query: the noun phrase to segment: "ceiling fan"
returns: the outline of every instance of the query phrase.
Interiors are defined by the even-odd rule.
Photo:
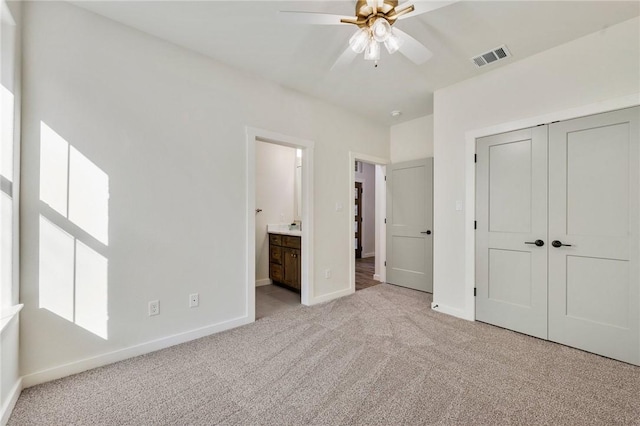
[[[380,47],[382,43],[390,54],[398,51],[418,65],[424,63],[432,57],[433,53],[421,43],[411,36],[397,28],[393,27],[397,20],[415,16],[446,6],[456,1],[429,2],[425,1],[409,1],[399,4],[398,0],[357,0],[355,8],[355,17],[312,12],[294,11],[281,11],[280,15],[288,21],[303,24],[330,25],[356,25],[358,28],[349,41],[349,46],[341,55],[331,69],[348,65],[359,54],[364,52],[364,59],[374,61],[377,67],[377,62],[380,58]]]

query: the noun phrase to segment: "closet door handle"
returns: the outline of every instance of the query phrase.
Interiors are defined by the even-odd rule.
[[[541,247],[545,244],[543,240],[538,239],[533,242],[525,242],[525,244],[530,244],[538,246],[536,247]]]
[[[431,233],[431,231],[429,230],[425,231],[421,231],[421,234],[425,234],[430,235]]]
[[[556,248],[558,248],[564,246],[570,247],[573,245],[569,244],[563,244],[561,241],[555,240],[552,242],[552,246]]]

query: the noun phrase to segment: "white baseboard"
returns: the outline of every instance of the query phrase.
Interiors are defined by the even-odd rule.
[[[355,289],[346,288],[348,289],[345,289],[330,293],[320,296],[312,298],[308,306],[314,305],[332,300],[346,296],[354,293]]]
[[[15,406],[23,388],[23,381],[20,377],[10,392],[10,396],[2,407],[1,415],[0,420],[0,425],[4,426],[7,424],[13,410]]]
[[[374,274],[373,277],[373,279],[380,282],[381,280],[381,278],[379,274]]]
[[[272,280],[268,278],[264,279],[256,280],[255,285],[256,287],[268,285],[272,284]]]
[[[36,372],[22,377],[22,386],[26,388],[42,383],[50,381],[120,361],[166,348],[240,326],[247,324],[251,322],[248,316],[242,317],[207,326],[155,340],[107,353]]]
[[[361,256],[361,258],[368,258],[375,257],[375,252],[370,252],[372,253],[363,253]]]
[[[475,319],[469,316],[464,310],[447,306],[441,304],[436,302],[431,302],[431,308],[436,311],[470,321],[474,321]]]

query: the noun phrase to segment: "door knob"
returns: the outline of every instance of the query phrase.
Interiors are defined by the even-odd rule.
[[[429,235],[431,234],[431,230],[426,230],[428,231],[421,231],[421,234],[425,234]]]
[[[552,246],[556,248],[563,247],[561,246],[566,246],[570,247],[573,245],[569,244],[563,244],[561,241],[555,240],[552,242]]]
[[[533,244],[539,247],[545,246],[544,245],[544,241],[539,239],[538,239],[533,242],[525,242],[525,244]]]

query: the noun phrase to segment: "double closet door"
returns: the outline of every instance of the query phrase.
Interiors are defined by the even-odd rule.
[[[476,196],[476,319],[482,321],[634,364],[640,364],[640,275],[639,271],[640,213],[639,207],[640,183],[639,119],[640,109],[636,107],[477,139]]]

